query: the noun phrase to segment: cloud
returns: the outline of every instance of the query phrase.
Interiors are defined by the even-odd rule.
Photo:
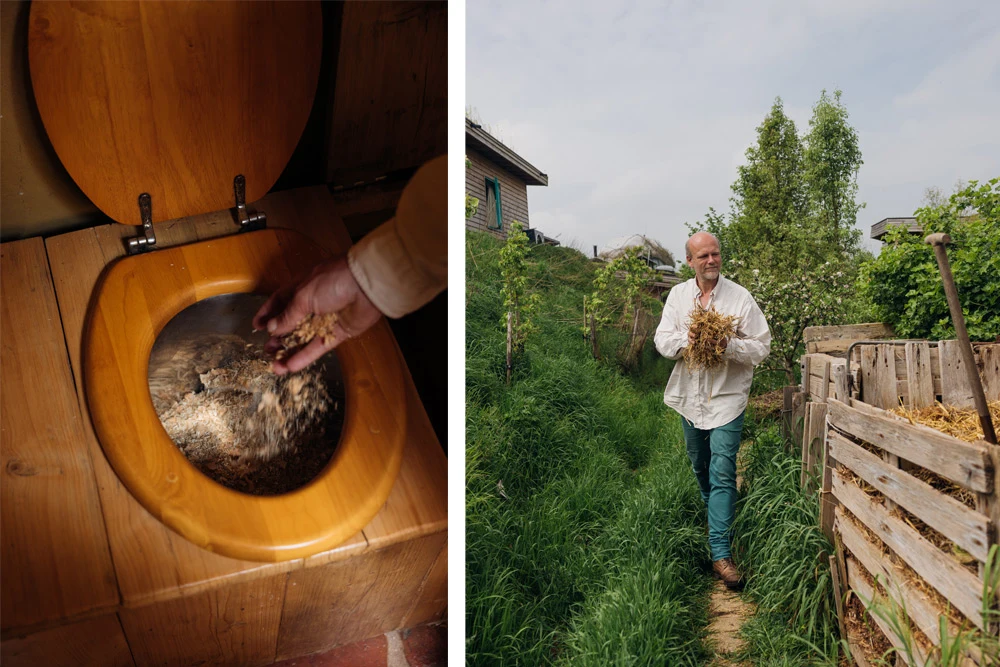
[[[859,176],[860,198],[869,204],[858,219],[864,232],[880,218],[913,213],[928,185],[950,190],[955,180],[1000,176],[1000,130],[991,116],[1000,105],[1000,4],[972,6],[893,1],[722,3],[672,2],[559,2],[470,3],[467,9],[467,100],[516,152],[549,175],[549,187],[529,187],[530,221],[547,234],[575,240],[585,249],[626,233],[648,233],[679,255],[687,232],[684,222],[699,222],[710,207],[728,211],[731,183],[776,95],[802,135],[805,131],[820,90],[842,88],[852,124],[858,131],[865,163]]]

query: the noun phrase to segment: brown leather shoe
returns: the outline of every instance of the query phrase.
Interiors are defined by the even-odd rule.
[[[715,576],[722,580],[726,587],[732,590],[742,589],[743,583],[742,575],[736,567],[731,558],[724,558],[719,560],[713,561],[713,569]]]

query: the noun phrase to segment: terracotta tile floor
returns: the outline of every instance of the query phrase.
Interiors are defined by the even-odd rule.
[[[271,667],[442,667],[447,665],[447,628],[445,623],[418,626],[412,629],[396,631],[343,646],[336,647],[324,653],[309,655],[276,663]]]

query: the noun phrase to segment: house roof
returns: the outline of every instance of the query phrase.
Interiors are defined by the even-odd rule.
[[[922,227],[917,221],[916,217],[896,217],[894,218],[886,218],[872,225],[871,234],[871,239],[881,240],[890,227],[901,226],[906,226],[909,233],[922,233]]]
[[[528,185],[548,186],[548,176],[515,152],[488,133],[478,124],[466,118],[466,145],[486,154],[495,162],[524,179]]]

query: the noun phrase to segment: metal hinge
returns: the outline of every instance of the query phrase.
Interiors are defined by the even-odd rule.
[[[150,250],[156,245],[156,238],[153,229],[151,211],[151,198],[148,193],[144,193],[139,196],[138,201],[143,230],[143,235],[128,239],[126,251],[128,255],[133,255]]]
[[[246,186],[244,177],[241,173],[234,178],[234,193],[236,204],[234,211],[234,217],[241,231],[249,231],[262,229],[266,227],[266,214],[246,205],[245,200],[245,192]]]

